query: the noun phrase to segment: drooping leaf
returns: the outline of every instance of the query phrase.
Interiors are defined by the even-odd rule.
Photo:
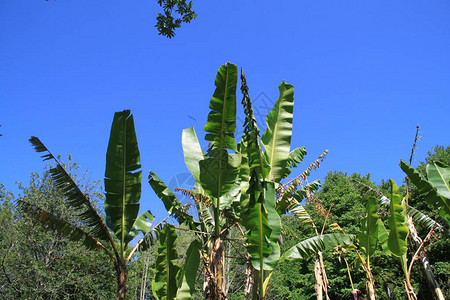
[[[377,223],[379,219],[378,217],[377,210],[378,207],[376,198],[370,195],[367,200],[366,211],[366,216],[361,222],[361,227],[360,232],[358,236],[359,244],[365,249],[366,259],[369,260],[368,258],[375,252],[378,238],[378,228]]]
[[[285,261],[294,261],[298,260],[307,259],[316,255],[319,251],[323,251],[331,249],[338,246],[347,246],[351,245],[354,238],[354,236],[347,234],[340,233],[336,232],[336,233],[327,234],[315,236],[302,241],[289,249],[280,257],[280,262]]]
[[[444,197],[438,193],[435,187],[427,180],[414,168],[402,160],[400,162],[400,166],[414,185],[418,188],[420,194],[422,194],[429,203],[439,210],[440,215],[450,224],[450,206],[449,199]],[[443,177],[438,174],[437,170],[431,170],[431,176],[434,183],[441,187],[441,193],[445,185],[439,184],[442,178]],[[445,196],[445,190],[444,193]]]
[[[60,234],[64,236],[73,241],[81,241],[83,245],[89,249],[98,249],[103,248],[100,242],[96,240],[93,236],[82,229],[52,214],[40,208],[35,205],[28,202],[22,200],[18,200],[17,202],[20,208],[29,214],[42,225],[45,227],[56,231]]]
[[[148,181],[150,185],[156,194],[162,201],[165,207],[169,214],[171,214],[176,218],[179,223],[183,223],[186,219],[186,214],[184,213],[183,206],[179,200],[175,195],[159,177],[152,171],[150,171]]]
[[[207,133],[205,137],[206,140],[213,142],[214,146],[220,149],[235,149],[235,141],[234,136],[236,128],[236,99],[237,77],[237,66],[229,63],[219,68],[215,81],[216,89],[211,99],[209,107],[211,111],[208,116],[208,120],[204,128]]]
[[[159,243],[157,253],[155,275],[152,282],[152,289],[153,295],[159,300],[170,300],[175,299],[177,292],[177,274],[181,268],[173,261],[179,258],[176,249],[176,239],[177,237],[174,226],[170,224],[166,224],[160,232],[158,237]]]
[[[125,239],[125,242],[128,243],[132,240],[140,233],[144,234],[144,235],[150,230],[154,217],[150,210],[149,210],[147,211],[146,211],[136,218],[132,228],[129,233]]]
[[[390,201],[391,199],[390,208],[390,213],[388,223],[390,230],[388,242],[389,249],[394,256],[401,257],[406,254],[407,250],[407,237],[409,232],[408,229],[406,217],[404,200],[402,198],[398,193],[398,189],[396,183],[391,178],[391,190]]]
[[[132,227],[136,219],[139,209],[139,202],[141,194],[141,187],[142,171],[137,171],[140,167],[140,157],[133,118],[128,109],[121,112],[115,112],[114,119],[112,124],[106,159],[105,184],[106,197],[104,205],[108,227],[113,231],[119,240],[122,247],[126,245],[125,239]]]
[[[270,166],[269,180],[275,182],[279,182],[282,178],[284,174],[284,170],[289,156],[292,131],[294,96],[294,89],[292,85],[282,82],[279,87],[280,95],[271,111],[268,115],[266,120],[267,124],[267,128],[261,139],[265,149],[265,154],[267,161]]]
[[[92,205],[88,198],[83,193],[78,186],[57,159],[53,155],[37,137],[31,137],[29,141],[34,147],[37,152],[46,152],[43,156],[44,160],[53,160],[56,164],[56,166],[50,169],[50,175],[57,188],[61,190],[64,194],[66,203],[77,210],[77,214],[81,219],[84,222],[90,227],[92,236],[100,240],[106,241],[110,239],[109,232],[102,219]]]
[[[200,242],[194,239],[191,243],[187,251],[186,256],[186,260],[184,264],[180,270],[177,275],[177,279],[178,289],[176,297],[177,300],[187,300],[192,299],[193,294],[195,291],[195,284],[200,261],[200,256],[199,251],[202,246]]]
[[[410,215],[416,224],[419,224],[428,230],[430,230],[434,228],[440,230],[444,227],[427,215],[421,212],[413,207],[406,205],[406,211],[408,215]]]
[[[204,154],[202,149],[198,141],[197,136],[193,127],[183,130],[182,137],[182,144],[185,162],[188,168],[192,174],[196,182],[200,182],[199,178],[200,172],[199,161],[204,160]]]

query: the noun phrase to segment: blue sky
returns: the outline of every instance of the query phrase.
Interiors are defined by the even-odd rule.
[[[434,145],[449,145],[450,78],[450,1],[194,1],[198,19],[181,27],[173,40],[158,36],[154,24],[158,8],[155,0],[118,1],[64,0],[51,1],[1,0],[0,5],[0,134],[0,181],[10,190],[17,191],[14,181],[27,182],[31,171],[40,172],[44,165],[27,141],[31,135],[38,136],[54,153],[69,154],[95,179],[103,179],[107,142],[114,112],[129,108],[134,113],[144,175],[151,169],[173,187],[175,177],[182,183],[188,171],[184,164],[181,145],[181,130],[194,125],[201,140],[204,136],[202,130],[207,118],[209,101],[214,89],[214,78],[219,66],[229,61],[244,68],[254,105],[262,115],[268,112],[267,106],[276,101],[279,83],[283,80],[295,86],[295,98],[293,146],[306,146],[308,151],[305,167],[326,149],[331,150],[320,170],[312,175],[312,179],[321,178],[330,170],[342,170],[348,172],[371,173],[374,181],[391,178],[401,181],[403,176],[398,166],[400,158],[408,159],[417,124],[421,126],[421,138],[413,164],[417,165]],[[161,217],[164,213],[159,201],[144,180],[142,205]]]

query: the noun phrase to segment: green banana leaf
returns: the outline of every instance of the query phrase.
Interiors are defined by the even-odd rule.
[[[150,210],[148,210],[140,215],[135,221],[132,228],[129,233],[125,239],[125,242],[128,243],[132,240],[140,233],[144,234],[144,235],[150,230],[154,217]]]
[[[73,180],[60,163],[46,147],[37,137],[32,137],[28,139],[38,153],[45,152],[46,154],[42,155],[43,160],[53,160],[56,164],[56,166],[50,169],[50,175],[57,188],[64,192],[65,200],[69,206],[75,208],[82,222],[85,222],[91,229],[92,236],[100,240],[106,241],[110,239],[109,232],[102,219],[92,205],[87,197],[82,192],[78,186]]]
[[[432,164],[428,164],[426,167],[427,176],[430,183],[436,190],[439,195],[447,199],[450,199],[450,168],[442,163],[435,162]]]
[[[367,200],[366,211],[366,217],[361,221],[361,225],[360,232],[358,238],[360,246],[364,248],[367,260],[369,260],[369,257],[375,252],[378,238],[378,220],[379,220],[377,212],[378,207],[376,198],[370,195]]]
[[[187,251],[186,260],[184,264],[180,270],[177,275],[177,283],[178,289],[176,297],[177,300],[187,300],[192,299],[193,294],[195,291],[195,284],[197,276],[197,272],[199,267],[200,261],[200,251],[202,246],[200,242],[194,239],[191,243]]]
[[[302,241],[285,252],[280,258],[280,262],[287,261],[295,261],[300,260],[307,259],[316,255],[319,251],[323,251],[328,250],[334,248],[338,246],[350,246],[353,242],[354,236],[352,235],[340,233],[330,233],[332,234],[327,234],[315,236]]]
[[[200,182],[199,176],[200,172],[199,161],[204,160],[204,154],[198,140],[197,136],[193,127],[182,130],[182,144],[185,162],[188,168],[192,174],[196,182]]]
[[[104,248],[105,251],[107,248],[102,247],[100,242],[97,241],[93,236],[82,229],[40,208],[35,205],[25,201],[21,200],[17,200],[18,205],[21,209],[29,214],[42,225],[45,227],[56,231],[60,234],[64,236],[73,241],[79,241],[87,248],[91,250],[95,249]]]
[[[218,209],[221,207],[219,199],[233,188],[238,176],[241,157],[239,154],[229,154],[226,149],[213,148],[209,153],[209,157],[199,162],[200,168],[200,182],[206,194],[215,199],[214,206]]]
[[[407,223],[404,200],[402,198],[398,193],[398,188],[394,180],[391,179],[391,193],[390,197],[391,201],[390,206],[390,213],[388,223],[390,230],[388,242],[389,249],[394,256],[401,257],[406,254],[407,250],[407,237],[409,232]]]
[[[136,219],[139,209],[139,202],[141,194],[141,187],[142,171],[137,171],[140,167],[140,157],[134,125],[133,117],[128,109],[124,111],[115,113],[110,136],[106,157],[105,185],[106,197],[104,206],[106,215],[106,221],[108,226],[114,233],[120,242],[122,252],[123,254],[123,248],[126,244],[125,239],[132,227]]]
[[[280,250],[278,242],[281,231],[281,223],[280,218],[274,207],[275,195],[274,183],[269,182],[261,184],[256,172],[254,172],[251,181],[249,190],[250,198],[250,203],[247,211],[241,217],[244,225],[247,230],[246,234],[247,240],[247,250],[251,257],[252,266],[257,270],[273,270],[279,260]]]
[[[378,240],[380,243],[382,247],[383,251],[386,255],[391,255],[391,251],[389,249],[388,245],[389,233],[385,227],[382,220],[379,217],[377,221]]]
[[[175,195],[159,177],[152,171],[150,171],[148,181],[155,193],[162,201],[168,213],[173,215],[177,220],[180,224],[186,221],[187,215],[184,213],[182,204],[179,200]]]
[[[153,295],[159,300],[171,300],[176,298],[177,292],[177,281],[176,276],[180,269],[180,267],[176,264],[173,261],[179,258],[176,250],[176,240],[177,236],[174,225],[166,224],[160,232],[158,237],[159,243],[157,253],[155,275],[152,282],[152,289]]]
[[[439,210],[440,215],[450,224],[450,207],[449,198],[446,198],[447,193],[446,188],[448,188],[448,170],[437,165],[431,165],[427,166],[427,172],[431,172],[429,175],[429,180],[426,180],[417,170],[401,159],[400,164],[401,169],[406,173],[411,181],[418,189],[420,194],[424,195],[426,200],[432,205]]]
[[[266,118],[267,128],[261,139],[263,145],[265,149],[265,154],[267,161],[271,168],[268,178],[269,181],[278,182],[282,179],[285,172],[284,170],[289,156],[292,131],[294,96],[294,89],[292,85],[288,84],[283,81],[280,85],[279,88],[280,95],[271,111]]]
[[[291,168],[298,167],[298,163],[299,164],[303,161],[304,157],[307,153],[306,148],[304,147],[300,147],[295,149],[290,152],[283,173],[283,178],[285,178],[292,172]]]
[[[206,140],[213,142],[214,146],[220,149],[235,149],[235,141],[234,136],[236,128],[236,98],[237,76],[237,66],[229,63],[219,68],[215,81],[216,89],[211,99],[209,107],[211,111],[208,116],[208,119],[204,129],[207,133],[205,137]]]

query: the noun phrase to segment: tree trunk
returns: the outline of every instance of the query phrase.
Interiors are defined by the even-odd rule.
[[[434,298],[438,300],[446,300],[437,281],[434,276],[427,257],[425,252],[423,250],[419,253],[421,264],[422,262],[423,270],[426,276],[428,284],[433,293]],[[417,251],[422,243],[422,239],[418,235],[417,231],[410,216],[408,216],[408,221],[410,234],[410,238],[411,248],[414,253]]]
[[[208,265],[206,267],[207,269],[205,274],[206,278],[204,286],[205,292],[205,299],[210,300],[226,300],[227,296],[225,291],[226,287],[226,283],[224,275],[224,248],[223,242],[220,238],[216,238],[212,243]]]
[[[374,281],[373,276],[371,272],[370,272],[368,273],[367,274],[367,278],[366,285],[368,294],[368,298],[371,300],[376,300],[376,294],[374,285]]]
[[[117,267],[117,300],[125,300],[126,296],[127,289],[126,285],[127,277],[127,271],[126,267]]]
[[[251,296],[251,292],[253,288],[253,277],[252,279],[253,274],[252,269],[251,258],[249,254],[247,254],[246,267],[246,276],[244,294],[244,299],[246,300],[250,300],[252,295]]]
[[[323,298],[323,293],[325,293],[325,296],[327,300],[329,300],[328,291],[328,282],[326,273],[323,261],[323,255],[321,251],[320,250],[317,254],[316,258],[314,271],[315,273],[315,287],[317,295],[317,300],[322,300]]]
[[[323,290],[322,285],[323,287],[323,282],[320,270],[320,264],[318,259],[316,259],[315,264],[314,271],[315,277],[315,281],[316,299],[319,300],[323,300]]]

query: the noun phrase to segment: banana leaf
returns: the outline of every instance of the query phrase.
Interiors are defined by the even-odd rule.
[[[437,165],[427,165],[427,173],[430,172],[428,181],[416,170],[404,161],[401,159],[400,164],[401,169],[406,173],[411,181],[418,189],[420,194],[422,194],[429,203],[439,210],[440,215],[450,224],[450,205],[449,200],[446,196],[448,192],[448,173],[444,168]]]
[[[278,182],[282,179],[285,172],[284,170],[286,166],[290,151],[290,147],[292,132],[293,111],[294,99],[294,89],[292,85],[288,84],[283,81],[280,85],[279,88],[280,95],[271,111],[266,118],[267,128],[261,139],[263,145],[265,149],[265,153],[266,159],[271,169],[268,178],[269,181]]]
[[[391,255],[391,251],[389,249],[388,245],[389,233],[385,227],[382,220],[380,219],[377,220],[378,240],[382,246],[383,252],[387,255]]]
[[[21,209],[29,214],[42,225],[47,228],[54,230],[65,237],[73,241],[80,241],[86,248],[91,250],[96,249],[104,248],[106,250],[93,236],[84,230],[40,208],[35,205],[28,202],[21,200],[17,200],[18,205]]]
[[[210,153],[208,158],[200,161],[200,182],[206,194],[216,200],[214,205],[218,210],[221,206],[219,199],[233,188],[238,176],[241,157],[239,154],[229,154],[226,149],[213,148]]]
[[[50,175],[57,188],[63,192],[65,196],[65,200],[69,206],[75,208],[79,217],[91,228],[90,234],[97,239],[105,241],[110,239],[109,233],[102,219],[92,205],[87,197],[86,197],[61,164],[37,137],[31,137],[29,141],[34,147],[37,152],[43,152],[47,153],[41,156],[46,160],[53,160],[56,164],[56,166],[50,169]]]
[[[370,256],[375,252],[378,238],[378,220],[379,220],[377,212],[378,205],[377,204],[377,200],[374,196],[369,196],[367,200],[366,211],[366,216],[361,222],[361,227],[360,232],[358,236],[359,244],[363,247],[365,251],[365,255],[368,261]]]
[[[192,174],[196,182],[200,182],[199,178],[200,172],[199,161],[204,159],[204,154],[199,143],[197,136],[193,127],[183,130],[182,137],[182,144],[185,162],[188,168]]]
[[[446,198],[447,200],[450,199],[450,168],[444,164],[437,162],[432,163],[434,164],[428,164],[426,168],[427,174],[428,179],[430,183],[436,190],[438,194],[442,197]]]
[[[200,242],[194,239],[191,243],[187,251],[186,260],[184,264],[180,270],[177,275],[177,283],[178,289],[176,297],[177,300],[187,300],[192,299],[193,295],[195,291],[195,284],[200,261],[200,251],[202,246]]]
[[[328,250],[334,248],[338,246],[350,246],[353,242],[354,236],[352,235],[340,233],[330,233],[332,234],[327,234],[315,236],[302,241],[289,249],[280,257],[280,262],[287,261],[294,261],[306,259],[313,257],[320,251]]]
[[[150,230],[154,217],[150,210],[148,210],[140,215],[135,221],[132,228],[129,233],[125,239],[125,241],[127,244],[132,240],[140,233],[144,234],[144,235]]]
[[[275,195],[274,184],[270,182],[261,184],[256,172],[254,172],[251,181],[249,190],[250,198],[250,203],[247,211],[241,215],[243,224],[247,230],[246,234],[247,240],[247,250],[251,257],[252,266],[257,270],[273,270],[279,260],[280,250],[278,242],[281,231],[281,223],[280,218],[274,207]]]
[[[179,200],[175,195],[159,177],[151,170],[148,179],[148,181],[155,193],[162,201],[168,213],[173,215],[179,223],[183,223],[186,219],[187,215],[183,212],[183,206]]]
[[[391,193],[390,197],[391,201],[390,206],[390,213],[388,223],[390,230],[388,242],[389,249],[394,256],[401,257],[406,254],[407,250],[407,237],[409,232],[408,229],[406,216],[405,209],[405,205],[404,201],[398,193],[398,189],[396,183],[391,178]]]
[[[235,141],[234,136],[236,128],[236,98],[237,76],[237,66],[229,63],[219,68],[215,81],[216,89],[211,99],[209,107],[211,111],[208,116],[208,119],[204,129],[207,133],[205,137],[206,140],[213,142],[214,146],[220,149],[235,149]]]
[[[140,157],[134,125],[133,117],[128,109],[124,111],[115,113],[110,136],[106,157],[105,185],[106,197],[104,206],[106,215],[106,221],[108,226],[114,233],[120,242],[122,252],[126,243],[125,239],[132,227],[136,219],[139,209],[139,202],[141,194],[141,187],[142,171],[137,171],[140,167]]]
[[[291,168],[297,167],[303,160],[305,155],[307,154],[306,148],[304,147],[300,147],[295,149],[290,152],[283,173],[283,178],[285,178],[292,172]]]
[[[177,280],[176,276],[180,269],[180,267],[176,264],[173,261],[179,258],[176,250],[176,240],[177,236],[174,225],[166,224],[160,232],[158,237],[159,243],[157,253],[155,275],[152,282],[152,289],[153,295],[159,300],[171,300],[176,298],[177,292]]]

